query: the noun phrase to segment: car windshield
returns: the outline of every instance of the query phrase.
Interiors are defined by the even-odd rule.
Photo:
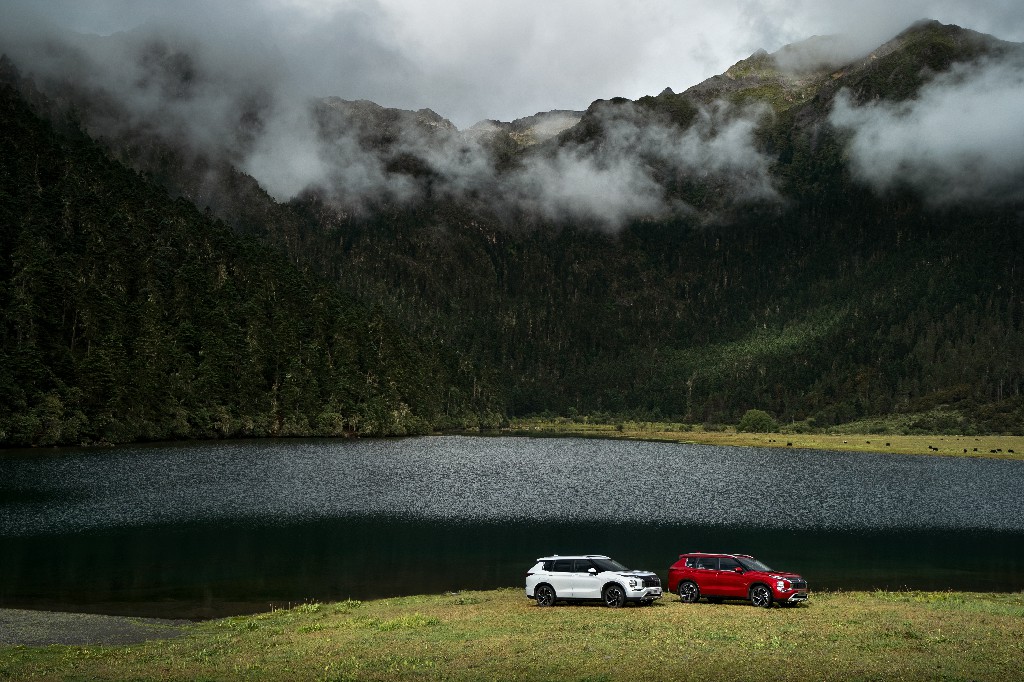
[[[593,563],[597,566],[600,571],[624,571],[628,570],[625,566],[613,560],[609,559],[592,558]]]
[[[772,572],[773,570],[765,564],[753,558],[741,558],[737,557],[737,559],[745,569],[751,571]]]

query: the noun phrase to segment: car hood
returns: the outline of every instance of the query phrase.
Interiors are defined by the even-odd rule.
[[[625,577],[646,577],[656,575],[654,572],[645,570],[628,570],[626,571],[620,571],[614,572],[618,575]]]

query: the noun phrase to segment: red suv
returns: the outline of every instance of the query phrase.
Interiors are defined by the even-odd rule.
[[[755,606],[769,608],[775,601],[788,607],[808,599],[808,584],[801,576],[791,573],[775,571],[749,555],[701,553],[681,554],[679,560],[669,568],[667,588],[672,592],[676,592],[683,603],[696,603],[702,596],[713,602],[720,602],[725,598],[750,600]]]

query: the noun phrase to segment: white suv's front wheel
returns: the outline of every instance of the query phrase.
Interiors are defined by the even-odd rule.
[[[624,589],[615,583],[606,587],[603,593],[603,598],[605,605],[611,608],[619,608],[625,605],[626,601],[626,595]]]

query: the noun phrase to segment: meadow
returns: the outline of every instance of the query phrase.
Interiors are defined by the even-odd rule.
[[[1024,436],[1008,435],[980,435],[873,433],[838,427],[829,432],[787,432],[765,433],[739,432],[733,427],[706,428],[692,424],[641,421],[623,421],[615,423],[602,423],[564,419],[525,418],[513,420],[503,432],[511,435],[600,437],[730,446],[743,446],[885,453],[908,455],[934,455],[1024,459]]]
[[[180,637],[121,647],[82,646],[0,647],[0,679],[9,680],[569,680],[594,682],[600,680],[1024,680],[1024,595],[939,592],[815,592],[808,603],[796,608],[761,609],[742,603],[682,605],[672,594],[652,606],[609,609],[594,605],[564,605],[538,609],[517,587],[490,591],[404,597],[368,602],[308,603],[290,609],[187,625]]]

